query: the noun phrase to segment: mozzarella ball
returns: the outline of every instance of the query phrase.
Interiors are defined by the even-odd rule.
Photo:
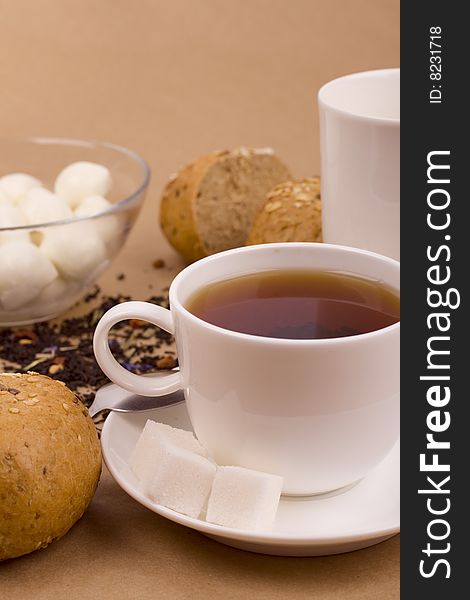
[[[15,174],[4,175],[0,180],[0,185],[5,193],[15,202],[19,200],[31,189],[43,186],[42,185],[41,181],[30,175],[23,173],[13,173]]]
[[[66,281],[61,277],[57,277],[41,291],[36,300],[36,304],[49,304],[53,305],[61,302],[66,297],[67,297],[72,293],[78,292],[79,286],[76,282],[70,281]]]
[[[5,202],[0,204],[0,227],[17,227],[22,226],[27,224],[25,219],[20,209],[16,206],[9,202]]]
[[[40,249],[54,264],[62,275],[70,279],[85,280],[94,277],[103,264],[107,265],[107,260],[105,244],[96,232],[93,226],[87,223],[76,223],[58,227],[51,227],[44,231]]]
[[[107,246],[113,245],[119,238],[122,229],[119,216],[116,213],[98,217],[90,221],[94,226],[96,231]],[[109,209],[113,204],[101,196],[94,195],[85,198],[74,211],[75,216],[80,217],[91,216]]]
[[[29,241],[29,235],[28,231],[1,231],[1,228],[18,227],[23,226],[27,224],[21,211],[13,203],[9,202],[0,202],[0,245],[14,241],[22,241],[26,242]]]
[[[3,204],[11,204],[12,202],[11,198],[10,198],[2,188],[0,184],[0,205]]]
[[[77,216],[80,217],[95,215],[108,209],[112,206],[112,203],[102,196],[96,195],[91,195],[93,196],[88,196],[82,200],[73,213]]]
[[[35,246],[31,242],[17,241],[0,246],[0,302],[6,310],[16,310],[36,297],[43,288],[54,280],[58,275],[57,271],[49,259]]]
[[[11,311],[17,310],[23,307],[36,298],[39,292],[39,289],[34,287],[27,283],[23,283],[7,289],[0,293],[0,304],[5,309]]]
[[[43,188],[32,188],[18,203],[18,207],[22,212],[27,223],[31,225],[47,223],[70,218],[73,217],[73,213],[65,200]]]
[[[95,195],[106,196],[111,187],[111,176],[109,170],[102,165],[85,161],[70,164],[61,171],[56,180],[54,187],[55,193],[65,199],[72,208],[76,208],[85,197]]]

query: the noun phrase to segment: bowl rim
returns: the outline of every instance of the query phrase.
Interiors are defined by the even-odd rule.
[[[63,137],[54,137],[35,136],[26,138],[0,138],[0,146],[12,143],[27,143],[49,145],[57,145],[80,146],[88,148],[97,147],[103,147],[113,150],[130,158],[142,168],[142,179],[136,190],[129,195],[114,203],[108,208],[96,213],[79,217],[72,217],[55,221],[8,227],[0,227],[0,232],[5,232],[24,231],[41,228],[46,228],[65,225],[97,219],[103,216],[119,212],[127,206],[132,204],[134,200],[142,194],[148,186],[151,178],[151,170],[146,160],[139,154],[133,150],[120,145],[109,142],[104,142],[92,139],[83,139]]]

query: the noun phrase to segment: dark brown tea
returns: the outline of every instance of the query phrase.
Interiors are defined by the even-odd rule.
[[[305,270],[279,270],[243,276],[211,284],[195,293],[186,304],[190,312],[207,322],[229,330],[260,336],[290,339],[317,339],[342,337],[366,333],[386,327],[399,320],[400,300],[396,292],[379,282],[343,273]]]

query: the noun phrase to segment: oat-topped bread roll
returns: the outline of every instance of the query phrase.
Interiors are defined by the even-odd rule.
[[[247,239],[246,245],[265,243],[302,241],[309,242],[322,242],[321,218],[320,177],[302,179],[297,181],[289,181],[279,184],[267,194],[264,204],[257,215]]]
[[[273,186],[291,177],[287,168],[275,155],[271,149],[253,149],[239,148],[232,151],[217,152],[203,156],[182,168],[168,183],[164,190],[160,207],[160,220],[162,228],[169,242],[189,261],[193,261],[213,253],[244,245],[255,216],[263,202],[266,194]]]
[[[85,407],[69,389],[59,382],[35,373],[22,374],[0,374],[0,560],[16,557],[44,547],[64,535],[82,515],[93,497],[101,471],[101,458],[100,445],[94,425]]]

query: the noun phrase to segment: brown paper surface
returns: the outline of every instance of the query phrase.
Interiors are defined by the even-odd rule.
[[[237,146],[272,146],[298,176],[319,174],[319,141],[316,93],[320,85],[338,75],[364,70],[399,65],[399,5],[397,0],[171,0],[14,0],[0,0],[0,136],[5,138],[38,135],[91,138],[110,141],[133,148],[147,159],[154,173],[143,211],[123,251],[100,282],[105,293],[123,292],[142,300],[167,285],[183,263],[164,241],[157,223],[158,199],[166,179],[184,162],[206,152]],[[394,599],[399,597],[399,537],[365,550],[332,557],[310,558],[267,557],[231,549],[151,513],[129,498],[105,472],[90,509],[65,538],[47,549],[0,565],[0,597],[10,600],[96,599],[143,600],[154,598],[243,598]],[[151,265],[157,257],[165,260],[167,267],[156,271]],[[126,280],[117,282],[115,274],[125,272]]]

